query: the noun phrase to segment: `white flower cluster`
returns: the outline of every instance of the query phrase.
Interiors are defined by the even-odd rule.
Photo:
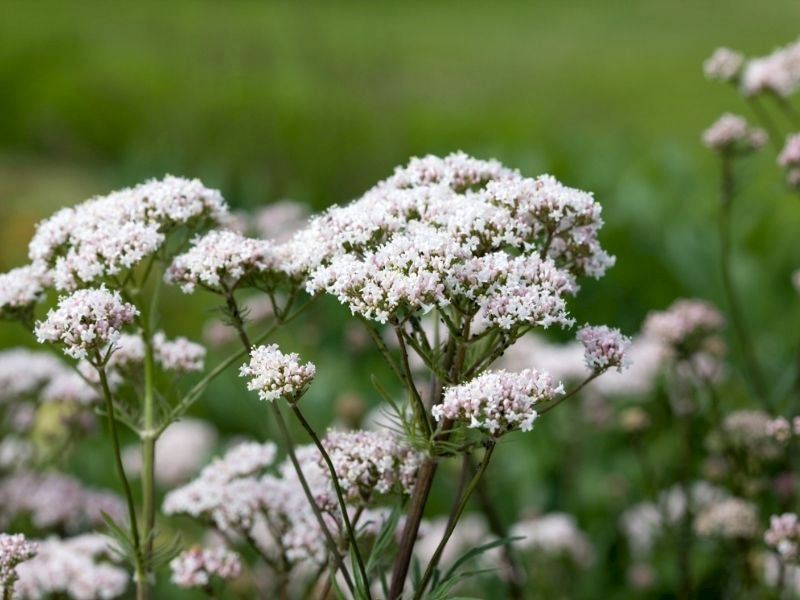
[[[643,327],[644,334],[677,351],[689,349],[693,350],[699,345],[710,337],[719,334],[725,323],[724,317],[715,307],[706,301],[695,299],[677,299],[666,311],[653,311],[647,317]]]
[[[613,329],[606,326],[586,326],[578,331],[577,338],[584,347],[585,365],[594,373],[601,373],[615,366],[620,373],[627,366],[629,361],[627,351],[631,344],[631,339],[623,334],[617,329]]]
[[[76,532],[87,528],[100,527],[105,523],[102,513],[106,513],[116,520],[121,520],[125,514],[124,505],[119,497],[111,493],[84,487],[79,481],[67,475],[55,474],[41,474],[23,472],[6,477],[0,483],[0,528],[22,516],[27,516],[34,527],[42,531],[53,530]]]
[[[24,267],[20,267],[0,275],[0,319],[7,319],[12,320],[26,317],[31,311],[34,305],[42,299],[49,281],[42,266],[30,265]]]
[[[68,372],[66,366],[60,361],[49,353],[29,350],[22,348],[13,348],[0,351],[0,403],[27,398],[33,398],[52,380]]]
[[[275,457],[275,445],[246,443],[236,447],[204,469],[198,478],[188,484],[169,493],[165,499],[163,509],[166,514],[184,514],[213,523],[215,527],[225,534],[251,538],[267,555],[284,556],[291,562],[309,560],[322,565],[327,559],[327,551],[322,533],[309,505],[292,465],[287,461],[278,466],[276,476],[267,472]],[[329,515],[337,514],[336,502],[329,476],[320,466],[321,457],[315,447],[297,448],[298,458],[318,506]],[[339,524],[331,517],[330,527],[336,532]]]
[[[123,301],[118,291],[111,292],[103,286],[96,289],[82,289],[60,299],[57,308],[49,311],[46,319],[37,323],[35,331],[38,342],[63,343],[65,354],[76,359],[83,359],[93,352],[98,352],[117,341],[124,326],[132,323],[139,312],[134,306]]]
[[[765,431],[766,435],[772,438],[779,443],[783,444],[791,438],[792,432],[792,424],[784,417],[778,417],[767,421]]]
[[[314,378],[316,371],[315,366],[311,363],[300,364],[299,357],[297,353],[283,354],[275,343],[268,346],[256,346],[251,351],[251,361],[240,368],[240,376],[250,378],[247,385],[249,391],[258,391],[259,398],[271,402],[282,397],[292,402],[297,400]]]
[[[748,539],[757,537],[760,530],[757,509],[751,502],[738,498],[728,498],[719,502],[713,503],[697,515],[694,524],[694,529],[697,534],[703,537],[719,537],[731,539]]]
[[[794,134],[787,137],[786,142],[778,157],[778,164],[786,170],[786,176],[787,182],[790,186],[800,188],[800,134]]]
[[[796,561],[800,556],[800,549],[798,545],[800,541],[800,520],[795,513],[785,513],[780,515],[772,515],[770,518],[770,526],[764,534],[764,540],[766,544],[774,548],[782,560],[787,561]]]
[[[516,325],[571,324],[562,296],[576,292],[578,276],[600,277],[614,261],[600,247],[597,236],[602,223],[600,208],[590,194],[564,186],[551,177],[525,178],[494,161],[481,161],[457,152],[444,158],[432,156],[416,158],[348,206],[334,207],[314,219],[286,245],[295,270],[308,272],[307,290],[311,293],[328,292],[362,316],[382,323],[401,311],[422,311],[456,304],[483,313],[490,323],[508,330]]]
[[[261,208],[254,216],[254,227],[260,238],[271,240],[279,243],[288,241],[293,235],[305,225],[308,217],[307,209],[304,204],[290,200],[280,200]]]
[[[4,597],[11,597],[11,592],[17,579],[17,567],[22,563],[34,557],[37,552],[37,545],[28,541],[23,534],[12,534],[0,533],[0,591]]]
[[[213,519],[218,528],[223,531],[249,530],[253,525],[253,519],[258,510],[259,497],[254,492],[258,486],[257,475],[273,464],[277,452],[274,444],[243,443],[233,448],[222,458],[218,458],[203,470],[198,478],[186,485],[173,491],[165,498],[163,509],[166,514],[184,513],[196,517],[206,515]]]
[[[766,133],[763,129],[750,127],[745,119],[741,116],[725,113],[707,129],[702,136],[703,142],[708,148],[722,153],[743,152],[758,150],[764,146],[768,138]]]
[[[152,180],[131,188],[120,190],[103,197],[94,198],[74,207],[62,209],[50,218],[40,223],[29,247],[29,257],[36,264],[41,264],[52,270],[54,284],[58,290],[70,290],[89,285],[103,278],[115,276],[135,266],[145,258],[152,255],[161,248],[168,234],[177,227],[185,225],[190,227],[219,222],[227,213],[227,206],[218,191],[206,188],[198,181],[167,176],[162,180]]]
[[[158,439],[156,443],[157,458],[154,476],[157,483],[166,487],[178,485],[188,480],[207,460],[211,455],[218,438],[216,430],[208,423],[200,419],[185,418],[170,425]],[[141,471],[141,451],[137,445],[132,445],[123,451],[123,459],[126,470],[130,475],[139,475]]]
[[[100,397],[97,390],[76,372],[64,370],[64,372],[54,376],[44,388],[41,393],[41,398],[42,402],[76,404],[84,406],[88,406],[96,402]]]
[[[740,53],[725,47],[718,47],[713,53],[703,64],[704,73],[708,79],[726,82],[732,82],[737,81],[741,72],[744,62],[744,56]]]
[[[183,552],[171,561],[170,566],[172,572],[171,581],[178,586],[184,588],[205,588],[211,584],[213,578],[224,580],[234,579],[241,574],[241,563],[239,555],[222,547],[206,549],[194,547]]]
[[[246,283],[264,281],[268,278],[282,272],[283,258],[278,247],[268,241],[247,238],[235,232],[224,230],[214,230],[193,240],[192,247],[186,252],[174,258],[164,277],[166,282],[179,285],[184,293],[192,293],[197,286],[219,293],[229,292]]]
[[[591,565],[595,556],[592,545],[585,533],[579,528],[574,517],[566,513],[550,513],[537,517],[524,519],[514,524],[509,531],[509,537],[523,537],[515,542],[514,547],[526,552],[531,552],[556,557],[566,557],[572,560],[575,564],[586,567]]]
[[[199,372],[203,370],[207,350],[201,345],[190,341],[183,336],[169,340],[163,332],[156,332],[152,339],[155,361],[166,371],[180,373]]]
[[[352,502],[361,503],[370,501],[375,494],[387,494],[391,493],[410,494],[416,480],[416,474],[421,462],[420,454],[403,443],[396,435],[389,431],[363,431],[341,432],[332,430],[328,432],[322,442],[331,459],[346,499]]]
[[[620,526],[633,553],[638,556],[648,555],[659,537],[667,527],[674,526],[681,522],[688,508],[692,514],[697,514],[728,498],[728,494],[722,489],[703,481],[697,481],[690,484],[688,500],[682,486],[676,485],[660,493],[656,502],[642,502],[627,509],[620,518]]]
[[[800,86],[800,39],[782,48],[777,49],[767,56],[755,58],[748,61],[744,69],[741,80],[742,90],[747,96],[765,92],[770,92],[785,97],[795,92]]]
[[[550,400],[564,392],[561,384],[555,385],[549,374],[531,369],[527,369],[517,373],[502,371],[489,371],[464,384],[448,388],[444,394],[443,402],[433,407],[431,412],[436,421],[446,420],[464,423],[467,427],[477,429],[495,438],[515,429],[530,431],[538,414],[534,407],[537,403]]]
[[[781,453],[774,434],[770,429],[773,420],[766,412],[759,410],[745,410],[732,411],[724,417],[721,427],[730,443],[745,451],[751,458],[767,460],[777,458]]]
[[[18,567],[19,579],[15,587],[15,597],[24,600],[35,600],[52,597],[66,597],[76,600],[109,600],[122,596],[128,588],[130,577],[125,570],[105,560],[109,556],[111,539],[94,533],[70,538],[61,539],[54,537],[37,542],[38,551],[36,556]]]

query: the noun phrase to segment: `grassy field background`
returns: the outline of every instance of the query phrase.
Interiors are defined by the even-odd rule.
[[[6,1],[0,11],[0,271],[22,264],[34,223],[61,206],[165,173],[194,176],[220,189],[234,207],[253,208],[286,196],[320,209],[355,197],[413,155],[461,150],[482,157],[495,157],[529,175],[551,172],[568,184],[594,191],[604,206],[603,242],[619,261],[601,282],[588,284],[573,308],[579,321],[606,322],[633,334],[646,313],[682,296],[702,296],[721,303],[715,223],[718,165],[699,142],[701,131],[725,110],[752,116],[733,90],[704,80],[700,64],[718,44],[727,46],[760,55],[797,37],[800,9],[796,0],[718,1],[403,2],[169,2],[106,3],[89,0],[78,3]],[[789,360],[800,320],[789,274],[799,266],[800,202],[784,190],[769,149],[743,166],[735,217],[738,248],[735,272],[757,340],[757,350],[772,377]],[[496,468],[492,475],[517,491],[508,508],[529,504],[578,512],[595,539],[612,539],[614,524],[591,521],[617,499],[608,482],[625,481],[630,465],[602,463],[605,441],[594,438],[591,453],[578,439],[564,452],[567,421],[561,429],[514,441],[523,459]],[[287,345],[316,361],[321,375],[308,400],[320,425],[332,418],[338,397],[355,393],[372,405],[368,373],[381,370],[374,356],[342,353],[345,310],[322,302],[312,321],[286,334]],[[199,410],[227,432],[261,434],[268,425],[234,376],[217,384]],[[169,294],[163,326],[172,334],[198,335],[211,301]],[[101,457],[88,450],[77,455],[74,465],[90,479],[114,484],[113,475]],[[17,328],[1,327],[2,345],[31,343]],[[580,478],[564,465],[564,456],[583,456]],[[620,574],[595,572],[594,585]]]

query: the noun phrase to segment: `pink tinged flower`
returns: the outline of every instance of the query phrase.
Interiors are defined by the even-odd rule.
[[[390,431],[364,431],[342,432],[330,430],[322,442],[331,459],[343,490],[348,500],[354,502],[366,502],[376,494],[388,494],[393,492],[410,495],[416,480],[416,474],[421,461],[421,456]]]
[[[124,594],[130,583],[130,576],[125,570],[106,561],[112,552],[113,542],[104,536],[93,534],[87,534],[69,538],[52,537],[38,542],[38,554],[33,558],[18,567],[19,579],[15,587],[16,593],[22,598],[64,597],[86,599],[108,599],[120,597]]]
[[[207,350],[199,344],[190,341],[184,337],[179,337],[169,341],[163,332],[157,332],[153,337],[153,343],[155,359],[165,371],[180,373],[198,372],[203,370]]]
[[[91,353],[99,352],[108,346],[113,346],[120,336],[122,327],[131,323],[138,314],[138,310],[131,304],[124,302],[118,291],[111,292],[103,286],[95,289],[84,289],[60,298],[57,308],[49,311],[46,319],[36,324],[35,332],[39,343],[57,343],[63,345],[65,354],[76,359],[86,358]]]
[[[783,417],[779,417],[769,421],[766,425],[766,435],[771,437],[780,443],[785,443],[791,437],[792,431],[791,425],[787,419]]]
[[[774,548],[778,553],[781,559],[787,561],[793,561],[798,559],[798,543],[800,540],[800,521],[795,513],[785,513],[780,515],[772,515],[770,518],[770,526],[764,534],[764,540],[766,544]]]
[[[796,167],[800,166],[800,134],[794,134],[787,137],[786,142],[777,159],[779,166],[786,168],[791,167]]]
[[[4,274],[0,274],[0,319],[16,319],[25,317],[42,298],[49,283],[49,278],[42,265],[31,265],[14,269]]]
[[[631,339],[623,334],[617,329],[613,329],[606,326],[586,326],[578,331],[577,338],[583,345],[586,366],[594,373],[601,373],[615,366],[620,373],[628,365],[627,351],[631,343]]]
[[[762,129],[750,127],[744,117],[725,113],[707,129],[702,135],[703,143],[710,149],[721,152],[758,150],[763,147],[767,140],[767,135]]]
[[[269,241],[247,238],[235,232],[223,230],[215,230],[193,240],[192,247],[186,252],[176,257],[165,273],[165,281],[180,286],[184,293],[192,293],[197,286],[219,293],[234,290],[248,280],[263,279],[272,275],[281,274],[282,255],[276,249],[275,245]]]
[[[37,230],[29,246],[29,256],[32,261],[50,270],[56,289],[70,291],[109,276],[115,276],[134,267],[146,258],[154,255],[162,246],[171,232],[182,225],[192,227],[219,222],[227,213],[227,208],[218,191],[206,188],[198,181],[168,176],[161,180],[152,180],[134,187],[113,192],[106,196],[94,198],[71,208],[63,209],[37,226]]]
[[[742,54],[725,47],[718,47],[713,53],[703,64],[704,75],[709,79],[725,82],[735,81],[738,77],[744,64],[744,57]]]
[[[469,428],[477,429],[490,436],[496,438],[512,430],[530,431],[538,415],[534,407],[540,402],[551,400],[564,392],[562,384],[554,384],[549,374],[531,369],[527,369],[518,373],[511,373],[504,371],[493,371],[487,372],[466,383],[446,389],[442,403],[433,407],[432,414],[437,422],[445,420],[461,423]]]
[[[741,79],[742,92],[748,96],[764,92],[771,92],[785,98],[795,92],[800,84],[800,40],[776,50],[769,55],[753,59],[746,63]]]
[[[247,386],[249,391],[257,391],[260,399],[270,401],[283,397],[290,401],[297,401],[314,378],[316,370],[312,363],[301,364],[297,353],[285,354],[280,351],[277,345],[273,345],[252,347],[250,362],[242,366],[240,370],[240,376],[250,378]]]
[[[225,580],[234,579],[240,575],[242,566],[238,554],[221,547],[206,549],[195,547],[183,552],[170,562],[170,567],[172,571],[171,581],[182,588],[203,588],[209,586],[214,578]]]
[[[22,563],[29,560],[35,556],[37,551],[37,545],[27,541],[26,537],[22,534],[10,534],[0,533],[0,591],[10,594],[18,577],[17,572],[17,567]]]

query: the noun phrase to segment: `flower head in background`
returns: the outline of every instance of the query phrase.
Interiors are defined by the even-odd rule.
[[[300,363],[299,355],[295,353],[285,354],[281,352],[276,344],[266,346],[257,346],[252,349],[250,362],[242,366],[240,370],[240,376],[249,378],[247,386],[250,391],[258,391],[260,400],[273,401],[282,397],[291,402],[297,401],[314,378],[316,371],[315,366],[309,362],[304,364]]]
[[[241,562],[238,554],[221,547],[206,549],[195,547],[181,553],[169,563],[172,571],[171,581],[182,588],[206,588],[212,583],[213,579],[228,580],[234,579],[241,574]]]
[[[724,316],[711,304],[703,300],[693,299],[678,299],[667,310],[650,312],[643,325],[643,331],[645,335],[659,342],[665,347],[679,356],[691,355],[704,347],[709,341],[714,339],[718,336],[725,324]]]
[[[800,85],[800,39],[782,48],[777,49],[767,56],[755,58],[747,61],[741,79],[742,92],[747,96],[767,92],[783,97],[787,97],[796,91]]]
[[[41,300],[45,293],[49,281],[46,273],[40,265],[30,265],[24,267],[20,267],[0,275],[0,319],[11,320],[20,320],[24,322],[30,322],[34,306]]]
[[[22,563],[34,557],[37,552],[37,545],[28,541],[23,534],[10,534],[0,533],[0,589],[3,593],[3,597],[11,597],[11,592],[18,577],[17,572],[17,567]]]
[[[770,526],[764,534],[764,539],[765,543],[775,549],[782,560],[789,562],[797,561],[799,557],[799,551],[798,542],[800,542],[800,521],[795,513],[785,513],[780,515],[772,515],[770,518]]]
[[[384,495],[394,492],[402,494],[410,494],[415,483],[417,470],[421,462],[421,458],[419,454],[400,440],[396,435],[389,431],[364,431],[342,432],[330,430],[322,442],[331,459],[347,500],[354,502],[367,502],[376,494]]]
[[[744,57],[742,54],[725,47],[718,47],[713,53],[703,64],[704,75],[709,79],[725,82],[733,82],[737,81],[744,65]]]
[[[617,329],[613,329],[606,326],[586,326],[578,331],[577,337],[583,346],[586,366],[594,373],[601,373],[613,367],[620,371],[627,367],[628,362],[627,351],[631,343],[630,337],[625,336]]]
[[[138,314],[138,310],[134,306],[123,301],[119,293],[110,291],[103,286],[99,288],[79,290],[70,295],[60,298],[57,308],[49,311],[46,319],[37,323],[35,330],[37,341],[63,344],[65,354],[76,359],[86,358],[114,344],[120,337],[122,328],[131,323]]]
[[[126,571],[108,561],[112,553],[113,541],[105,536],[94,534],[87,534],[69,538],[51,537],[37,542],[38,551],[36,556],[18,567],[19,579],[15,588],[15,594],[24,600],[51,597],[64,597],[86,599],[110,599],[122,596],[128,587],[131,578]]]
[[[579,527],[574,517],[566,513],[550,513],[538,517],[523,519],[512,526],[509,533],[509,537],[519,537],[524,538],[514,543],[514,547],[524,552],[528,552],[556,557],[567,557],[580,566],[587,567],[592,564],[594,557],[594,550],[590,541],[586,535]]]
[[[489,371],[466,383],[446,389],[442,403],[434,406],[431,412],[436,421],[448,420],[464,424],[467,428],[477,429],[494,438],[516,429],[523,431],[531,430],[538,414],[534,407],[540,402],[551,400],[564,392],[561,384],[555,385],[549,374],[531,369],[527,369],[518,373],[512,373],[504,371]]]
[[[184,293],[192,293],[199,286],[215,293],[229,293],[248,284],[259,285],[266,285],[269,279],[282,276],[282,258],[272,242],[245,237],[235,232],[223,230],[215,230],[194,239],[189,250],[175,258],[165,274],[165,282],[179,285]]]
[[[727,498],[717,502],[713,503],[698,514],[694,522],[694,530],[701,537],[719,537],[731,539],[751,539],[759,535],[760,528],[757,509],[752,503],[739,498]]]
[[[750,127],[743,117],[726,112],[703,133],[703,143],[710,149],[725,155],[733,155],[742,154],[761,149],[765,144],[768,138],[766,133],[763,129]]]
[[[63,209],[39,224],[29,247],[29,256],[32,261],[50,271],[57,289],[70,291],[128,271],[161,249],[169,234],[178,227],[198,228],[219,222],[227,213],[227,206],[218,191],[205,188],[200,181],[168,176],[161,180],[153,180],[100,197],[94,198],[74,207]]]

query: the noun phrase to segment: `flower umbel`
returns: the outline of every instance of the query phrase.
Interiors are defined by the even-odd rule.
[[[247,385],[249,390],[258,392],[260,399],[270,401],[283,397],[292,402],[297,401],[315,376],[316,368],[311,362],[301,364],[297,353],[283,354],[276,344],[266,346],[257,346],[252,349],[250,363],[241,366],[240,376],[251,378]]]
[[[594,373],[601,373],[615,366],[620,373],[628,364],[626,352],[632,342],[629,337],[625,336],[617,329],[613,329],[606,326],[586,326],[578,331],[577,337],[584,347],[584,354],[586,366]]]
[[[104,287],[80,290],[60,299],[57,308],[49,311],[46,319],[36,324],[35,332],[39,343],[51,342],[63,344],[65,354],[76,359],[86,358],[90,353],[102,351],[106,346],[112,346],[120,337],[122,328],[133,321],[138,314],[136,307],[123,301],[118,291],[111,292]]]
[[[550,400],[564,392],[561,383],[555,386],[549,374],[531,369],[527,369],[517,373],[512,373],[501,370],[487,372],[469,382],[446,389],[442,403],[433,407],[431,412],[436,421],[448,420],[464,423],[467,427],[479,430],[495,438],[515,429],[530,431],[538,414],[534,407],[539,402]]]

